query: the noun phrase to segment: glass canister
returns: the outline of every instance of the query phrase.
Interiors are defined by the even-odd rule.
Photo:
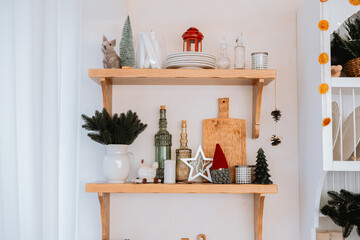
[[[234,61],[234,69],[245,69],[245,50],[243,34],[242,33],[240,34],[238,33],[235,40],[234,54],[235,52]]]
[[[216,64],[218,69],[229,69],[231,64],[230,61],[230,59],[227,54],[227,50],[228,44],[226,39],[224,38],[222,38],[220,42],[220,55],[217,59],[217,60]]]
[[[252,62],[252,69],[268,69],[268,53],[266,52],[255,52],[251,54]]]

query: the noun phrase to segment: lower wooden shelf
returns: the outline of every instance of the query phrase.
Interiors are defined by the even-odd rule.
[[[278,187],[274,184],[269,185],[247,184],[171,184],[137,184],[127,183],[123,184],[99,182],[97,183],[88,183],[85,187],[86,192],[97,192],[100,204],[101,219],[102,227],[102,240],[110,240],[110,193],[187,193],[220,194],[254,194],[254,228],[255,240],[262,240],[263,211],[264,207],[265,194],[274,194],[278,192]]]

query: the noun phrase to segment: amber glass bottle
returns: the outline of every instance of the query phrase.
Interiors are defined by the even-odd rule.
[[[188,179],[188,175],[189,175],[190,168],[181,161],[180,158],[191,158],[191,156],[192,150],[187,147],[188,140],[187,137],[187,124],[185,120],[183,120],[181,124],[181,132],[180,137],[181,135],[180,142],[180,146],[176,151],[176,181],[180,182],[189,180]]]

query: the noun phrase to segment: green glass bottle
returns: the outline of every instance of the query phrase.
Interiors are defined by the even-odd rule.
[[[167,127],[166,110],[165,106],[161,106],[160,113],[159,126],[159,130],[157,134],[155,136],[155,161],[158,162],[158,168],[156,172],[156,177],[160,179],[161,179],[162,183],[164,179],[164,161],[167,160],[171,159],[171,154],[172,138],[171,134],[167,131]]]

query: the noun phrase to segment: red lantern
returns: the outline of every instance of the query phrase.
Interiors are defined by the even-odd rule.
[[[189,51],[202,52],[202,41],[204,37],[202,33],[196,28],[195,27],[191,27],[182,35],[183,39],[183,51]]]

